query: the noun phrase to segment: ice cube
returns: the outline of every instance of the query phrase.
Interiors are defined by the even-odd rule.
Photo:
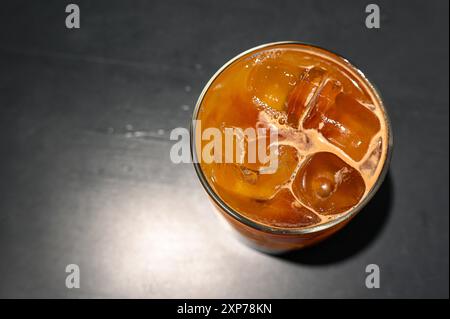
[[[373,137],[380,129],[380,122],[376,115],[364,105],[360,103],[350,95],[341,92],[336,97],[334,103],[326,107],[319,107],[314,109],[305,122],[305,128],[313,128],[319,131],[328,141],[341,149],[353,159],[356,161],[360,161],[366,153]]]
[[[290,190],[285,188],[280,190],[273,198],[267,201],[257,203],[251,208],[249,207],[245,213],[260,222],[278,227],[289,228],[305,227],[319,223],[321,220],[317,215],[299,203],[292,194]]]
[[[211,108],[211,110],[206,110],[210,113],[204,115],[208,122],[211,121],[222,123],[222,127],[240,127],[242,128],[253,127],[258,118],[259,111],[252,102],[246,95],[237,93],[223,100],[218,99],[217,102],[225,111],[219,111],[215,108]],[[200,109],[202,112],[203,108]]]
[[[256,65],[249,75],[248,87],[253,96],[253,100],[256,104],[272,108],[278,111],[285,111],[285,104],[288,94],[298,81],[302,69],[293,65],[289,65],[278,61],[272,58],[267,58]]]
[[[313,101],[312,100],[309,112],[303,123],[303,127],[307,129],[314,128],[320,128],[320,123],[327,119],[324,116],[332,105],[334,104],[337,95],[342,92],[343,87],[339,81],[330,78],[325,80],[324,84],[319,90]]]
[[[365,184],[359,172],[332,153],[326,152],[320,152],[311,156],[305,161],[295,177],[292,187],[294,193],[301,201],[321,214],[335,214],[344,212],[358,204],[365,191]]]
[[[300,77],[295,86],[291,91],[287,100],[287,120],[290,125],[296,128],[299,126],[299,122],[303,115],[306,111],[310,102],[313,101],[315,95],[324,79],[326,72],[323,68],[314,67],[309,69],[304,70]]]
[[[272,198],[283,185],[290,180],[292,175],[296,168],[299,160],[296,149],[292,147],[282,145],[278,147],[278,165],[275,171],[271,174],[262,173],[271,163],[263,164],[259,162],[250,164],[247,160],[243,163],[219,163],[212,173],[212,179],[214,183],[226,191],[237,195],[260,200],[266,200]]]

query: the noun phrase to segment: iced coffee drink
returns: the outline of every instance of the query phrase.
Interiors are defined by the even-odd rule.
[[[388,118],[379,94],[363,74],[342,57],[320,48],[298,43],[284,42],[265,45],[246,52],[232,60],[216,73],[205,88],[199,99],[194,115],[192,142],[196,170],[205,189],[222,216],[252,245],[263,250],[278,252],[308,246],[327,237],[346,224],[372,196],[380,184],[386,172],[392,138]],[[211,137],[222,140],[211,145]],[[203,134],[213,127],[215,134]]]

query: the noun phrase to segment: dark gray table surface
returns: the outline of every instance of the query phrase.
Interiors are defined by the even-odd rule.
[[[153,298],[224,297],[228,298],[401,297],[449,297],[449,41],[448,1],[374,1],[381,7],[381,29],[367,29],[364,24],[367,1],[75,1],[81,8],[81,28],[73,31],[64,27],[66,1],[2,1],[0,12],[0,297],[134,297]],[[259,44],[282,40],[296,40],[318,44],[346,56],[364,71],[381,91],[393,124],[395,148],[388,178],[372,202],[338,235],[314,248],[276,257],[257,252],[236,241],[218,221],[190,164],[171,164],[169,134],[174,127],[188,127],[193,107],[201,90],[212,74],[226,61],[240,52]],[[365,287],[365,266],[372,263],[379,265],[381,272],[381,288],[372,290]],[[67,290],[65,266],[74,263],[81,268],[81,288]],[[145,132],[144,137],[135,136],[136,130]]]

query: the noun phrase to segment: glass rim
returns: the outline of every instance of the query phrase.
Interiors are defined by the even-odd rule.
[[[268,233],[276,234],[293,235],[316,233],[333,227],[346,221],[354,217],[371,200],[382,184],[387,174],[392,155],[393,141],[392,130],[390,120],[383,102],[381,95],[377,89],[362,71],[346,58],[332,51],[313,44],[297,41],[279,41],[267,43],[251,48],[240,53],[229,60],[216,71],[206,84],[197,100],[193,113],[190,128],[190,144],[191,158],[197,175],[200,180],[202,186],[213,201],[217,205],[232,218],[249,227],[255,229]],[[228,205],[214,190],[205,176],[197,159],[195,134],[196,128],[196,122],[199,110],[205,96],[211,85],[220,74],[233,63],[242,57],[252,52],[268,47],[288,44],[313,47],[335,55],[338,58],[343,60],[347,66],[357,72],[373,92],[379,103],[386,123],[388,142],[386,154],[381,172],[372,188],[366,195],[362,201],[341,216],[318,225],[314,225],[300,228],[285,228],[272,226],[258,222],[247,217],[237,211]]]

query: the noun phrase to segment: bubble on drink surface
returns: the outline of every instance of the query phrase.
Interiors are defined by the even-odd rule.
[[[336,185],[331,179],[323,178],[319,178],[316,180],[316,184],[315,186],[316,192],[319,197],[324,199],[327,198],[334,192]]]
[[[327,152],[316,153],[305,160],[298,172],[292,185],[292,189],[295,195],[304,203],[318,212],[325,215],[330,214],[335,214],[344,212],[358,204],[365,191],[365,183],[359,172],[334,154]]]
[[[360,169],[362,173],[366,174],[369,176],[373,176],[380,160],[381,155],[382,151],[382,141],[381,137],[379,137],[376,142],[368,158],[360,165]]]
[[[258,161],[255,163],[249,163],[248,158],[242,163],[223,163],[217,164],[217,168],[212,170],[212,178],[215,184],[227,192],[244,197],[260,200],[267,200],[273,197],[282,186],[289,181],[297,166],[298,162],[298,157],[297,150],[291,146],[280,145],[278,148],[278,165],[273,174],[261,174],[271,163],[262,163]]]
[[[340,92],[336,97],[333,103],[317,103],[305,121],[304,126],[306,128],[318,130],[328,141],[338,147],[348,155],[355,161],[360,161],[367,152],[372,138],[380,131],[380,123],[378,118],[373,112],[350,95]]]
[[[271,56],[262,58],[258,57],[258,61],[255,65],[250,73],[248,83],[248,88],[254,98],[253,99],[262,103],[266,106],[274,109],[278,111],[285,111],[285,107],[286,99],[289,93],[296,84],[302,69],[294,65],[290,65],[276,60]]]

